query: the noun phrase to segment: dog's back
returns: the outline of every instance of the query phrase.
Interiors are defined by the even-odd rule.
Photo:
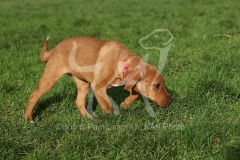
[[[94,38],[86,37],[73,37],[75,38],[70,38],[62,41],[53,49],[49,51],[48,50],[48,38],[45,42],[42,51],[40,55],[40,58],[42,62],[46,62],[48,61],[50,57],[60,56],[64,56],[64,60],[65,59],[67,55],[74,54],[76,59],[84,59],[84,65],[88,64],[91,65],[93,64],[98,56],[99,51],[106,41],[104,40],[99,40]]]

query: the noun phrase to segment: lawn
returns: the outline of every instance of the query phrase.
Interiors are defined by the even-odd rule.
[[[11,0],[9,1],[0,1],[0,117],[0,159],[162,159],[166,160],[173,159],[221,159],[232,160],[240,158],[240,62],[240,11],[240,3],[236,0],[223,1],[199,0],[178,0],[147,1],[127,0],[117,1],[109,0],[99,1],[55,0],[51,1],[43,0],[36,1],[26,0]],[[75,105],[75,101],[77,90],[71,79],[67,76],[62,77],[52,90],[42,97],[35,107],[34,114],[35,125],[24,121],[23,116],[29,95],[34,91],[42,74],[45,64],[40,62],[39,56],[43,43],[47,36],[50,36],[49,48],[53,48],[61,41],[67,38],[77,36],[89,36],[101,39],[112,40],[117,40],[124,44],[137,55],[144,57],[145,61],[157,67],[162,66],[162,73],[168,90],[174,100],[168,108],[164,109],[152,103],[150,108],[141,97],[126,110],[115,106],[119,113],[114,115],[104,115],[95,99],[93,103],[93,107],[97,116],[95,120],[85,119],[80,115]],[[112,99],[113,103],[119,105],[128,94],[122,87],[109,89],[108,94]],[[154,31],[158,31],[154,38],[149,38],[143,43],[139,42]],[[164,52],[167,56],[166,63],[159,64],[159,59]],[[169,39],[173,36],[170,43],[165,44]],[[169,46],[169,51],[163,50]],[[153,46],[158,48],[148,49]]]

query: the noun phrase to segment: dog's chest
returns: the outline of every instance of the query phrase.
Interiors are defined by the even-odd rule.
[[[111,87],[115,87],[124,86],[125,84],[125,82],[119,79],[117,79],[111,83],[109,87],[110,88]]]
[[[120,86],[124,86],[126,84],[123,82],[116,84],[111,84],[111,86],[116,87]]]

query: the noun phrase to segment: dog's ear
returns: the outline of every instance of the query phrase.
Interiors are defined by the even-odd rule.
[[[145,76],[143,71],[139,69],[136,69],[134,70],[128,74],[127,75],[124,81],[125,81],[125,85],[124,89],[129,91],[131,92],[133,88],[134,88],[137,83],[143,79],[144,79]]]

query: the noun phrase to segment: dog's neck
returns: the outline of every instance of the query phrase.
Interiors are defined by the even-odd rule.
[[[122,74],[123,80],[125,78],[129,68],[129,64],[130,65],[132,60],[137,57],[135,56],[133,57],[132,57],[126,62],[125,62],[123,67]]]
[[[141,64],[142,59],[140,57],[136,56],[135,56],[133,57],[132,57],[125,62],[124,61],[124,65],[120,68],[122,68],[122,78],[125,79],[128,73],[135,69],[139,64],[140,62]]]
[[[127,71],[128,73],[129,64],[131,60],[130,60],[126,63],[125,63],[122,73],[122,77],[125,78]]]

